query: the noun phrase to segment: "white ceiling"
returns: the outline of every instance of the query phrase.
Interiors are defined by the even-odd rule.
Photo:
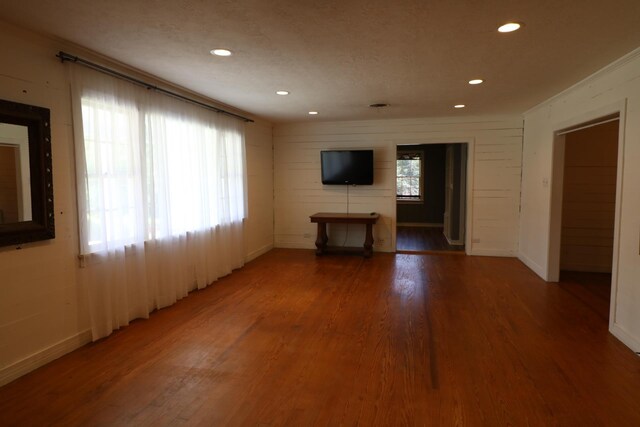
[[[424,117],[521,113],[640,46],[640,0],[230,0],[82,0],[0,0],[0,18],[40,32],[63,38],[204,95],[275,122]],[[499,34],[496,27],[510,20],[526,23],[522,30],[509,34]],[[209,50],[223,46],[235,52],[230,58],[213,57]],[[366,106],[372,103],[390,103],[390,107],[377,111]],[[475,87],[466,84],[472,78],[484,78],[486,83]],[[274,95],[278,88],[292,92],[286,97]],[[467,109],[453,110],[453,104],[466,103]],[[321,112],[316,117],[307,116],[310,110]]]

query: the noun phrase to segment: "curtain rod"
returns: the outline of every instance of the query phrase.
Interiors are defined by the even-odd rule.
[[[161,93],[199,106],[223,114],[248,122],[254,122],[254,120],[213,106],[156,86],[106,67],[61,51],[55,56],[63,62],[68,61],[80,64],[105,74],[125,80],[135,84]]]
[[[570,129],[565,131],[559,132],[556,133],[557,136],[560,136],[574,132],[586,129],[611,122],[620,120],[619,117],[609,119],[589,124],[581,127]]]

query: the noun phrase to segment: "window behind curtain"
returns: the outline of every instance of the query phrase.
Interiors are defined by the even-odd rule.
[[[137,223],[142,214],[140,203],[142,181],[138,138],[139,113],[133,104],[115,104],[89,98],[82,98],[82,113],[84,136],[84,147],[86,171],[86,214],[88,237],[87,246],[93,251],[106,249],[110,246],[121,246],[135,242],[144,237],[144,230]]]
[[[422,200],[423,190],[422,176],[423,174],[423,152],[412,152],[410,153],[398,153],[396,166],[397,186],[397,200]]]
[[[148,108],[145,104],[91,93],[81,97],[84,147],[86,225],[82,253],[91,253],[155,239],[159,239],[240,221],[245,217],[244,175],[244,143],[242,133],[233,127],[218,126],[203,114],[188,115],[174,113],[163,108]]]

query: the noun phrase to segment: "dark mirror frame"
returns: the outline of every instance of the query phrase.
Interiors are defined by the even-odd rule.
[[[0,224],[0,246],[11,246],[36,241],[53,239],[55,236],[53,194],[52,162],[50,120],[50,110],[46,108],[17,103],[0,99],[0,122],[28,127],[30,176],[31,188],[32,216],[31,221],[5,224]]]

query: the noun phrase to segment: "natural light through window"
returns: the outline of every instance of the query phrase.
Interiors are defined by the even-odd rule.
[[[244,198],[244,154],[241,134],[228,129],[218,129],[206,120],[154,109],[146,111],[135,103],[85,95],[82,99],[82,114],[84,141],[85,193],[86,230],[83,254],[203,230],[241,220],[245,217]]]
[[[422,174],[423,164],[422,166],[423,154],[420,152],[413,152],[409,153],[398,153],[396,166],[397,186],[397,200],[415,201],[422,200]]]
[[[131,105],[116,106],[89,99],[83,99],[82,111],[83,119],[87,196],[86,200],[89,246],[98,247],[106,240],[114,243],[127,244],[135,241],[134,218],[136,214],[136,184],[140,177],[140,167],[139,156],[134,154],[139,150],[133,135],[137,134],[138,113],[135,107]]]

